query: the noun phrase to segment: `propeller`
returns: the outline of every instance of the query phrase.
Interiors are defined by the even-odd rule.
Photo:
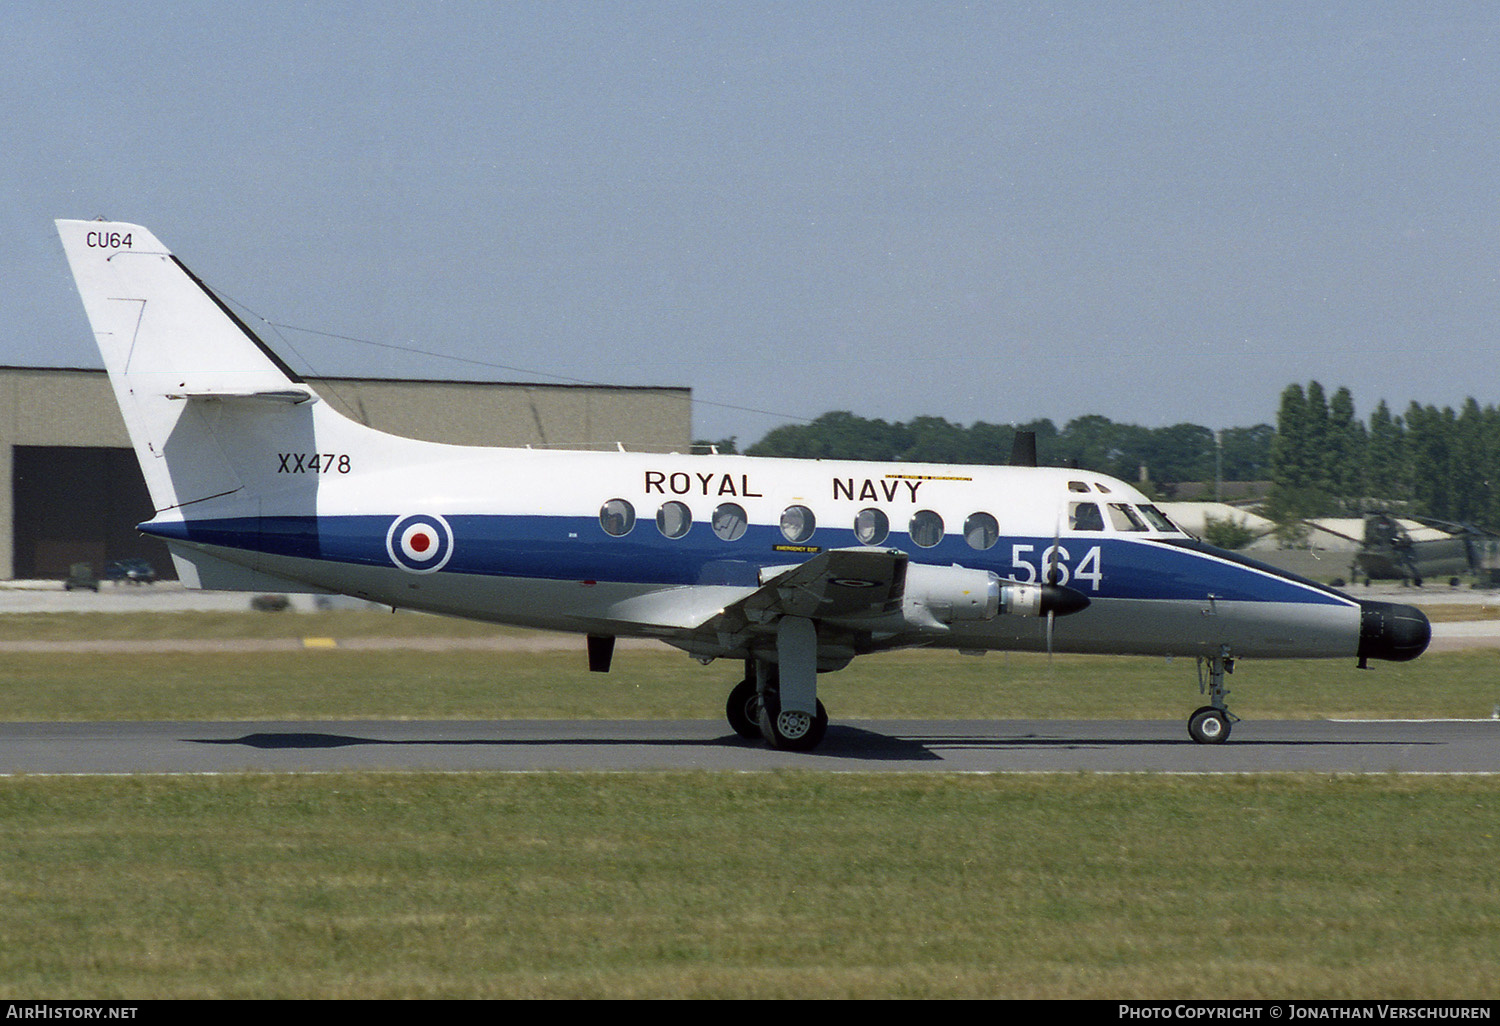
[[[1044,576],[1044,604],[1046,608],[1046,646],[1050,665],[1053,654],[1053,635],[1056,611],[1055,603],[1045,601],[1047,589],[1055,591],[1060,588],[1061,575],[1058,569],[1058,562],[1060,546],[1060,533],[1061,513],[1059,512],[1055,524],[1054,543],[1050,550],[1049,566]]]

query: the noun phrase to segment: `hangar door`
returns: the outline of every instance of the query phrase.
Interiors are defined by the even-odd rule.
[[[149,561],[161,578],[175,578],[175,571],[164,543],[137,533],[135,525],[152,517],[154,511],[133,451],[127,448],[36,446],[16,446],[13,451],[14,576],[25,579],[66,578],[73,563],[90,563],[94,574],[102,577],[109,562],[141,557]]]

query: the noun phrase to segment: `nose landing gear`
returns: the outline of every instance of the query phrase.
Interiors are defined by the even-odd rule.
[[[1228,739],[1234,722],[1239,719],[1227,710],[1226,697],[1229,691],[1224,685],[1225,675],[1233,672],[1233,662],[1228,645],[1223,645],[1216,656],[1198,658],[1200,693],[1208,694],[1210,704],[1199,708],[1189,718],[1188,729],[1191,739],[1200,744],[1221,744]],[[1205,677],[1205,662],[1208,671]]]

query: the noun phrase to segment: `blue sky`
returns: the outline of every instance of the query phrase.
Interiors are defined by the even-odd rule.
[[[1094,414],[1152,426],[1188,421],[1219,428],[1274,420],[1278,394],[1292,380],[1350,386],[1363,416],[1377,403],[1500,403],[1500,6],[1490,4],[1310,3],[80,3],[19,1],[7,7],[0,39],[0,301],[5,365],[100,365],[50,221],[99,215],[146,224],[204,279],[255,317],[293,365],[311,374],[690,385],[696,435],[754,441],[775,425],[838,408],[893,420],[925,415],[1003,423]]]

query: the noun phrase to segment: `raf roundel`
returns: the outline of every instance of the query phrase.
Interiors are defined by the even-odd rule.
[[[389,557],[396,566],[413,573],[432,573],[438,571],[448,562],[453,550],[452,530],[441,516],[426,514],[409,514],[394,519],[387,533],[386,546]]]

